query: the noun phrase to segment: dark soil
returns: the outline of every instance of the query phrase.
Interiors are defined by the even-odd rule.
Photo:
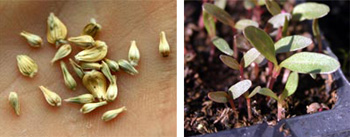
[[[214,48],[203,26],[199,25],[199,20],[202,8],[202,3],[198,1],[186,1],[185,4],[185,94],[185,106],[184,110],[185,118],[185,123],[184,128],[186,136],[211,133],[229,129],[243,127],[266,122],[272,125],[276,123],[277,103],[273,100],[261,95],[256,95],[251,99],[253,118],[250,122],[247,119],[246,100],[242,97],[234,101],[237,111],[233,111],[229,104],[216,103],[210,100],[207,96],[208,93],[214,91],[227,91],[230,86],[240,81],[238,71],[231,69],[223,64],[219,59],[220,51]],[[287,98],[285,107],[286,118],[327,110],[332,108],[336,101],[336,88],[329,79],[329,75],[318,75],[314,81],[309,75],[303,74],[299,74],[299,85],[297,91],[291,96]],[[259,78],[254,79],[251,67],[245,69],[245,78],[251,78],[253,85],[250,92],[257,86],[266,87],[266,83],[268,78],[266,70],[267,65],[260,66]],[[236,3],[229,2],[225,10],[229,12],[236,22],[242,17],[249,18],[249,13],[243,8],[241,0]],[[231,46],[232,42],[233,33],[229,27],[217,22],[217,35],[227,40]],[[305,23],[292,23],[289,25],[295,27],[290,29],[291,34],[298,34],[307,36],[311,36],[308,32],[308,25]],[[286,83],[282,83],[284,70],[283,69],[274,86],[273,90],[279,95],[283,90]],[[267,21],[271,16],[263,6],[263,12],[260,27],[264,26]],[[278,56],[279,61],[284,59],[288,56],[284,54]],[[306,50],[315,50],[314,45],[310,45]],[[214,50],[214,54],[210,53]],[[238,117],[234,116],[238,113]]]

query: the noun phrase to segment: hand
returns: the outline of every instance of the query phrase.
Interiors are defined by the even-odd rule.
[[[122,1],[114,2],[8,2],[0,1],[0,71],[0,108],[0,130],[1,136],[176,136],[176,1],[158,2],[146,2],[142,1],[128,2]],[[136,68],[140,73],[134,76],[121,71],[114,73],[117,77],[118,95],[117,100],[86,114],[79,113],[80,105],[63,102],[61,107],[53,107],[48,104],[38,86],[42,85],[54,91],[64,99],[88,92],[82,84],[81,80],[75,73],[68,62],[68,58],[74,59],[74,55],[82,50],[72,44],[73,52],[64,60],[78,84],[76,91],[72,91],[64,85],[62,73],[58,62],[51,66],[50,61],[57,50],[54,45],[49,44],[46,39],[46,21],[51,11],[68,27],[68,37],[79,35],[84,27],[92,17],[96,19],[98,23],[102,25],[102,29],[95,38],[106,42],[109,48],[107,57],[114,60],[127,59],[128,52],[131,40],[135,40],[141,55],[141,60]],[[25,77],[18,71],[16,57],[20,54],[26,54],[36,61],[39,67],[39,71],[33,78]],[[39,35],[44,41],[42,48],[33,48],[18,34],[24,30]],[[171,49],[170,57],[164,58],[158,53],[159,35],[160,31],[165,31]],[[7,100],[10,91],[17,92],[20,100],[21,110],[21,115],[17,117]],[[126,105],[127,111],[121,114],[114,120],[107,122],[101,120],[102,114],[108,110],[115,109]]]

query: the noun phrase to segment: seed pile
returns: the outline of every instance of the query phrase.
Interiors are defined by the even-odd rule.
[[[84,86],[89,92],[88,93],[64,99],[65,102],[83,104],[80,112],[84,114],[88,113],[115,100],[118,94],[117,79],[116,75],[113,75],[112,72],[117,72],[121,70],[131,75],[135,75],[139,73],[135,67],[138,65],[140,58],[140,53],[135,41],[131,41],[131,44],[128,55],[128,60],[122,59],[116,61],[111,59],[106,58],[108,51],[108,45],[103,41],[94,39],[95,35],[102,29],[101,25],[97,23],[95,19],[91,19],[90,23],[85,26],[80,36],[66,38],[67,36],[67,29],[63,22],[52,13],[50,13],[47,22],[47,41],[51,44],[55,45],[58,50],[51,61],[51,65],[57,62],[60,62],[64,83],[71,90],[76,90],[77,85],[76,81],[68,70],[66,63],[62,60],[71,54],[72,50],[71,44],[80,48],[82,50],[74,56],[74,60],[69,57],[69,63],[77,76],[81,79]],[[18,68],[23,75],[33,78],[38,71],[38,66],[33,59],[26,55],[18,55],[17,60]],[[62,100],[58,94],[51,90],[43,86],[39,86],[40,89],[49,105],[54,106],[61,106]],[[40,36],[24,31],[19,34],[26,39],[30,46],[37,48],[41,47],[43,42]],[[169,56],[170,48],[163,30],[160,35],[159,53],[164,57]],[[107,111],[102,115],[101,120],[108,121],[114,118],[120,113],[127,110],[125,106],[123,107]],[[18,116],[20,113],[20,109],[18,96],[16,92],[11,92],[9,96],[9,101]]]

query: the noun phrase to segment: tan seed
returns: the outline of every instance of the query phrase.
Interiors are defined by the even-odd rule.
[[[55,61],[62,59],[70,54],[72,50],[71,46],[69,44],[65,44],[61,46],[60,47],[56,53],[54,57],[51,61],[52,65]]]
[[[81,35],[83,36],[72,37],[68,38],[68,41],[73,43],[79,47],[83,49],[93,48],[92,47],[94,46],[95,42],[93,38],[89,35]]]
[[[42,38],[40,36],[24,31],[23,31],[19,34],[28,40],[26,41],[28,42],[30,46],[35,47],[37,48],[42,46]]]
[[[19,117],[20,113],[20,105],[17,93],[15,92],[10,92],[9,97],[8,99],[10,104],[13,108],[15,112]]]
[[[77,75],[81,78],[83,78],[84,74],[84,72],[80,65],[79,65],[70,58],[69,59],[70,63]]]
[[[119,59],[121,60],[117,60],[119,61],[117,62],[121,69],[126,72],[132,75],[138,74],[138,71],[127,61],[123,59]]]
[[[115,100],[118,94],[118,90],[116,82],[116,77],[114,74],[112,77],[112,81],[111,81],[109,86],[107,90],[106,97],[107,97],[107,101],[111,101],[110,102]]]
[[[91,62],[96,62],[102,60],[107,54],[107,50],[108,48],[105,42],[100,41],[96,41],[95,44],[95,46],[89,49],[86,49],[78,53],[75,57],[76,61]]]
[[[34,77],[34,76],[38,71],[38,65],[34,62],[35,61],[28,56],[26,55],[17,55],[17,64],[20,72],[25,76],[29,76],[30,78]]]
[[[166,36],[164,31],[163,30],[160,34],[160,40],[159,49],[159,53],[164,57],[165,57],[169,56],[170,52],[170,47],[167,41]]]
[[[76,82],[68,70],[65,63],[62,61],[60,63],[62,72],[63,74],[65,85],[72,90],[75,90],[76,88],[77,83]]]
[[[56,93],[48,89],[43,86],[39,86],[39,87],[44,95],[44,96],[46,100],[49,104],[49,105],[54,106],[61,106],[61,97]]]
[[[86,72],[84,76],[82,81],[84,86],[88,89],[89,92],[93,95],[100,101],[106,100],[106,90],[107,84],[105,76],[100,72],[95,70],[93,70],[89,72]]]
[[[119,70],[119,66],[117,62],[116,61],[105,58],[104,60],[107,64],[111,71],[112,70],[114,72],[120,71]]]
[[[106,101],[101,101],[103,102],[91,103],[84,104],[80,110],[80,112],[82,112],[84,114],[88,113],[92,111],[98,107],[108,104],[107,103]]]
[[[122,107],[114,110],[110,110],[106,112],[105,112],[101,118],[103,121],[108,121],[113,119],[121,113],[127,110],[125,106]]]
[[[57,46],[61,44],[63,42],[67,35],[67,30],[66,26],[62,23],[60,19],[57,18],[54,14],[55,13],[50,13],[50,14],[47,21],[47,39],[49,43],[54,44]]]
[[[131,45],[129,51],[128,58],[131,65],[136,66],[137,66],[140,58],[140,54],[138,49],[136,45],[136,41],[131,41]]]
[[[83,104],[90,103],[94,101],[94,96],[91,94],[84,94],[82,95],[81,95],[74,97],[69,98],[64,100],[65,102],[69,102],[74,103]]]

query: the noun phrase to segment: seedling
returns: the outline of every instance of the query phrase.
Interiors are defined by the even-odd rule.
[[[312,26],[313,34],[316,38],[318,43],[318,50],[321,54],[322,50],[322,44],[320,32],[318,23],[318,19],[321,18],[329,13],[330,9],[327,5],[313,2],[305,2],[307,3],[300,4],[298,5],[294,8],[292,13],[294,18],[298,19],[299,21],[308,20],[313,20]]]
[[[273,85],[282,68],[290,69],[288,70],[293,71],[291,75],[297,75],[297,73],[309,74],[313,74],[317,73],[322,74],[329,74],[337,70],[340,66],[339,62],[335,59],[326,55],[318,53],[304,52],[300,52],[295,54],[284,60],[280,63],[277,62],[276,55],[278,53],[290,52],[304,48],[311,44],[312,41],[308,38],[301,36],[296,35],[283,38],[278,41],[279,42],[274,43],[271,38],[267,33],[260,29],[253,26],[249,26],[244,29],[244,35],[253,46],[268,60],[273,63],[273,68],[272,75],[267,84],[268,89],[263,87],[259,92],[260,93],[269,96],[277,100],[278,111],[277,118],[279,121],[282,117],[282,107],[283,99],[284,99],[295,92],[289,89],[290,85],[295,85],[295,79],[298,79],[297,76],[292,76],[292,78],[289,78],[286,85],[286,89],[288,94],[284,93],[279,99],[272,91]]]
[[[220,103],[225,103],[229,102],[233,110],[237,110],[236,109],[234,105],[233,100],[239,98],[242,94],[246,93],[248,93],[248,95],[245,94],[245,98],[248,100],[249,99],[256,94],[257,91],[250,94],[247,92],[249,88],[250,88],[252,84],[250,80],[243,80],[235,84],[230,87],[228,92],[224,91],[209,92],[208,95],[209,99],[210,99],[215,102]],[[250,105],[249,103],[249,106],[247,105],[249,113],[248,111],[248,119],[251,119]],[[248,104],[248,102],[246,103]]]
[[[206,3],[203,7],[203,19],[206,30],[214,45],[222,52],[227,55],[220,55],[220,58],[223,63],[232,69],[240,71],[240,77],[241,81],[230,87],[229,92],[222,91],[210,92],[207,96],[212,100],[219,103],[225,103],[229,102],[233,110],[235,110],[233,100],[243,95],[247,99],[248,119],[251,119],[250,98],[257,93],[268,96],[276,100],[278,109],[277,118],[279,120],[284,118],[283,109],[284,100],[296,91],[298,84],[298,74],[309,74],[314,77],[317,74],[329,74],[337,70],[340,66],[339,62],[335,59],[324,54],[307,52],[300,52],[292,55],[292,51],[300,50],[312,44],[312,39],[299,35],[288,36],[288,30],[289,20],[293,17],[298,16],[300,21],[307,19],[313,19],[313,34],[317,37],[319,48],[319,50],[322,50],[321,42],[317,19],[323,17],[329,12],[329,8],[323,4],[311,3],[307,3],[296,6],[293,11],[293,15],[284,12],[274,0],[265,0],[265,4],[268,10],[273,16],[268,22],[273,25],[274,28],[278,28],[279,34],[275,38],[275,42],[264,30],[258,28],[259,24],[252,20],[246,19],[240,20],[235,23],[227,12],[215,5]],[[262,56],[269,61],[268,68],[270,77],[265,88],[258,86],[250,93],[246,91],[250,88],[252,84],[250,80],[245,80],[244,75],[244,68],[248,67],[251,63],[258,62],[260,56]],[[243,56],[239,61],[237,47],[241,46],[237,41],[236,35],[234,36],[233,51],[226,41],[216,35],[215,19],[231,27],[234,33],[243,31],[244,36],[246,39],[253,47],[243,54]],[[282,67],[291,71],[284,89],[282,93],[278,96],[272,90],[274,84],[282,69]],[[276,55],[281,53],[287,53],[288,58],[279,62],[276,57]],[[256,1],[253,6],[261,5]],[[249,3],[249,0],[246,0],[244,4]],[[240,88],[234,88],[238,86]]]

